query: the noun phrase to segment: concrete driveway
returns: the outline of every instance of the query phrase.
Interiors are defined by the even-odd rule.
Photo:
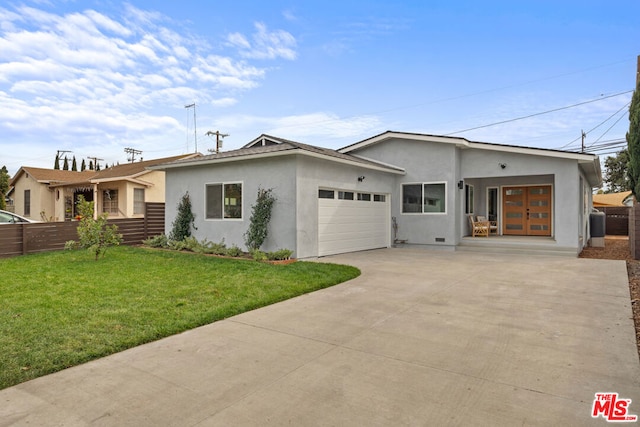
[[[395,249],[389,249],[329,257],[322,260],[359,266],[364,273],[353,281],[238,316],[0,391],[0,425],[193,426],[333,425],[340,426],[457,425],[511,426],[516,425],[607,425],[605,419],[590,417],[596,392],[617,392],[620,398],[632,399],[628,413],[640,415],[640,365],[635,345],[625,265],[622,261],[594,260]]]

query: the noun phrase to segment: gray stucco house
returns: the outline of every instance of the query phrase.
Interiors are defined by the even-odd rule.
[[[576,256],[589,241],[589,215],[592,204],[592,189],[600,186],[602,181],[599,159],[595,155],[563,151],[475,142],[462,138],[388,131],[338,150],[326,149],[262,134],[241,149],[154,166],[166,172],[166,231],[170,231],[180,199],[187,191],[191,196],[197,238],[245,247],[243,238],[259,188],[271,188],[277,198],[264,250],[292,249],[296,257],[305,258],[391,246],[397,244],[447,249],[534,250]],[[469,214],[486,216],[496,224],[495,235],[471,238]]]

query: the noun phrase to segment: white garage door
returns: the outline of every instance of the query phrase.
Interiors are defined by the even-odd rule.
[[[363,193],[330,189],[320,189],[318,203],[319,207],[318,226],[318,252],[319,256],[386,247],[390,246],[389,195],[378,193]]]

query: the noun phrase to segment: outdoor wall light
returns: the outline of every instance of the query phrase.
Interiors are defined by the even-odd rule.
[[[507,164],[505,163],[499,163],[499,166],[503,169],[505,169],[507,166]]]
[[[458,189],[463,189],[464,187],[464,181],[462,180],[461,179],[458,183]]]
[[[360,182],[364,181],[365,177],[366,176],[358,176],[358,182]]]

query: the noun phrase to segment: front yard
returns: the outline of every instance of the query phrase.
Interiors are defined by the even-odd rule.
[[[246,260],[226,259],[194,254],[123,246],[110,249],[105,258],[95,261],[88,251],[54,252],[0,260],[0,349],[0,389],[132,347],[276,302],[343,282],[359,275],[359,270],[354,267],[310,262],[299,262],[285,266],[272,265]]]

